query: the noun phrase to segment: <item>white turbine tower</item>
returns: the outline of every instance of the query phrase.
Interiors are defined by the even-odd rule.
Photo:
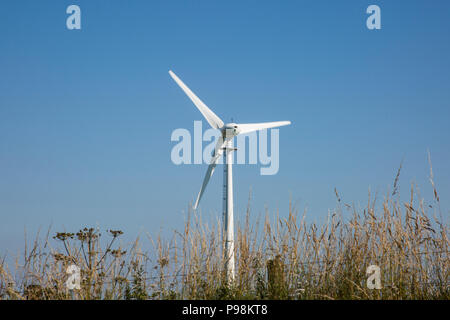
[[[172,71],[168,71],[170,75],[192,101],[205,118],[212,128],[220,130],[222,134],[215,147],[215,151],[207,170],[202,186],[198,195],[193,209],[197,209],[200,200],[213,173],[219,159],[225,149],[224,160],[224,191],[223,204],[224,244],[225,266],[226,276],[230,285],[234,280],[235,267],[234,254],[234,233],[233,210],[233,194],[232,171],[232,151],[236,150],[233,146],[233,138],[239,134],[247,133],[260,130],[288,125],[292,122],[288,121],[283,121],[260,123],[241,124],[231,123],[226,124],[197,97]]]

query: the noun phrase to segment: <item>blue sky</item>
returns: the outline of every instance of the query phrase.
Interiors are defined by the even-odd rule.
[[[252,191],[251,207],[254,214],[263,213],[266,207],[272,215],[279,209],[281,217],[286,215],[290,197],[300,211],[307,209],[310,221],[323,221],[336,204],[335,187],[345,203],[365,206],[369,188],[381,198],[391,189],[400,161],[404,159],[399,190],[407,200],[411,181],[418,184],[422,197],[432,201],[427,154],[430,150],[443,213],[448,220],[450,183],[450,41],[450,2],[445,1],[128,1],[2,1],[0,5],[0,254],[22,248],[24,227],[31,234],[52,224],[53,231],[76,231],[83,226],[98,225],[101,229],[120,228],[133,238],[140,230],[152,233],[181,227],[188,205],[197,196],[207,165],[175,166],[170,160],[172,130],[179,128],[193,129],[193,120],[202,120],[202,116],[167,74],[170,68],[225,121],[252,122],[291,120],[292,126],[280,128],[280,170],[276,176],[260,176],[259,165],[234,166],[236,219],[245,213],[250,187]],[[202,200],[203,217],[220,218],[222,173],[219,167]],[[381,6],[382,30],[369,31],[366,27],[366,9],[371,3]],[[82,15],[82,30],[66,29],[66,8],[72,4],[80,5]]]

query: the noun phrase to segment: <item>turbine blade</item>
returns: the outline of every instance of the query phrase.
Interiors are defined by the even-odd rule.
[[[170,69],[169,73],[170,75],[186,94],[192,101],[202,114],[210,125],[215,129],[219,129],[224,126],[224,122],[212,111],[185,85]]]
[[[251,131],[255,131],[282,126],[289,125],[292,123],[290,121],[278,121],[274,122],[256,123],[242,124],[238,124],[239,134],[253,132]]]
[[[209,181],[211,177],[214,172],[215,168],[220,157],[223,153],[223,149],[225,146],[227,142],[227,140],[224,141],[222,137],[220,137],[216,145],[214,155],[211,160],[204,178],[202,186],[197,198],[194,206],[194,210],[196,210],[203,194]]]

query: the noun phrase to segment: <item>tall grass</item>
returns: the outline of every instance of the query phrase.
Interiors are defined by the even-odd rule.
[[[148,237],[153,249],[143,252],[140,238],[126,248],[120,247],[117,240],[123,232],[110,229],[105,236],[93,228],[86,228],[76,233],[57,233],[52,237],[48,234],[42,241],[37,238],[31,247],[25,249],[23,258],[10,270],[4,262],[0,264],[0,299],[446,299],[450,299],[449,272],[449,248],[448,227],[440,215],[439,199],[433,183],[434,198],[431,204],[425,205],[424,199],[416,199],[413,186],[409,202],[401,203],[396,194],[396,180],[393,193],[378,202],[369,195],[366,207],[359,212],[354,206],[342,203],[337,191],[337,207],[322,225],[306,222],[304,214],[299,214],[291,204],[288,212],[270,219],[269,214],[251,224],[249,208],[244,220],[236,223],[236,278],[233,286],[228,286],[223,271],[224,262],[220,221],[212,227],[202,221],[200,216],[189,214],[183,230],[175,231],[170,239]],[[67,266],[74,264],[81,268],[81,290],[67,290]],[[366,269],[371,265],[380,266],[382,290],[368,289]]]

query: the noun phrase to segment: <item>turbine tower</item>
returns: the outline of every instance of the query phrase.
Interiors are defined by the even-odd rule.
[[[233,146],[233,140],[235,136],[255,131],[283,126],[291,124],[291,121],[282,121],[259,123],[240,124],[232,123],[226,124],[196,96],[172,71],[168,71],[170,75],[192,101],[202,114],[211,127],[221,131],[221,136],[216,144],[214,154],[209,165],[200,190],[193,208],[196,210],[202,196],[218,162],[220,157],[224,155],[224,178],[223,201],[223,223],[224,229],[223,234],[224,246],[225,268],[228,284],[232,284],[234,280],[235,269],[234,250],[234,232],[233,209],[232,163],[233,159],[232,152],[236,150]]]

